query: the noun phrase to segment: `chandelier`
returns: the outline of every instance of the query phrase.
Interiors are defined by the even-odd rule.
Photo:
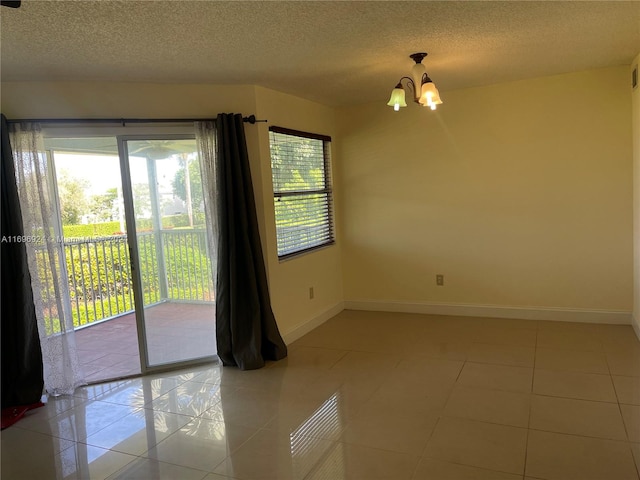
[[[435,85],[428,75],[424,66],[421,62],[428,54],[426,53],[415,53],[409,56],[415,63],[412,68],[411,77],[405,76],[401,78],[396,86],[391,93],[391,97],[387,105],[392,106],[396,112],[402,107],[406,107],[405,92],[402,82],[404,79],[413,92],[414,101],[423,106],[429,106],[431,110],[435,110],[436,106],[443,103],[439,95],[439,93]]]

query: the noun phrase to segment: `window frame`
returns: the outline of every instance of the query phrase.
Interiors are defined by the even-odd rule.
[[[280,262],[321,249],[334,245],[336,243],[335,232],[333,189],[331,162],[331,136],[308,132],[276,126],[269,126],[270,159],[272,171],[272,183],[274,203],[274,219],[276,227],[276,250],[278,250],[278,243],[277,214],[275,210],[275,203],[279,198],[297,196],[309,196],[321,194],[326,195],[327,203],[327,215],[322,217],[327,223],[329,235],[329,239],[320,244],[302,248],[297,250],[282,254],[278,253],[278,258]],[[302,138],[322,141],[323,162],[324,176],[324,188],[312,190],[280,191],[275,190],[272,159],[271,153],[271,132],[278,134],[282,134]]]

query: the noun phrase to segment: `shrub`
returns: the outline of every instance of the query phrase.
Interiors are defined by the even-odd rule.
[[[63,226],[63,234],[65,238],[86,238],[110,236],[120,231],[121,227],[118,221],[106,222],[90,224],[72,225],[67,225]]]

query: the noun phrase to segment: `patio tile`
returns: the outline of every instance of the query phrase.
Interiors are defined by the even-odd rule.
[[[151,365],[215,355],[215,328],[214,319],[215,307],[210,305],[182,303],[178,304],[167,302],[145,309],[146,323]],[[130,313],[76,331],[76,342],[82,367],[87,381],[94,382],[139,374],[140,370],[135,315]]]

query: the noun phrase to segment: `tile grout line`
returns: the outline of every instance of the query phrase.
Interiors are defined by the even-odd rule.
[[[610,381],[617,401],[618,409],[623,426],[626,436],[627,442],[631,443],[629,432],[625,421],[619,396],[613,380],[613,375],[611,372],[611,368],[605,351],[605,360],[609,374]],[[635,458],[630,444],[629,446],[631,453],[633,459],[635,463]],[[638,471],[638,467],[636,464],[636,468]]]
[[[534,385],[536,370],[536,362],[537,356],[538,340],[539,324],[537,324],[536,334],[535,338],[534,357],[531,384],[531,389],[529,401],[529,408],[527,426],[527,432],[525,444],[525,450],[523,470],[523,479],[526,475],[528,455],[529,439],[531,432],[531,417],[533,405],[534,391]]]
[[[530,431],[546,433],[558,435],[563,435],[572,437],[576,437],[586,439],[591,439],[622,443],[632,443],[625,439],[614,439],[606,437],[590,435],[580,434],[574,433],[562,432],[551,430],[545,430],[537,428],[529,428]]]
[[[538,350],[538,342],[539,324],[537,324],[536,334],[535,339],[534,354],[533,371],[532,369],[531,389],[529,407],[527,426],[527,432],[525,444],[525,452],[523,470],[523,478],[526,476],[529,444],[529,439],[531,432],[530,426],[531,422],[531,414],[533,405],[534,386],[536,370],[536,362]]]
[[[451,397],[453,391],[456,387],[456,385],[467,362],[467,355],[465,351],[465,360],[462,361],[462,364],[454,382],[444,402],[442,409],[438,414],[438,418],[432,430],[431,431],[423,449],[422,453],[419,458],[419,460],[415,467],[411,478],[414,478],[419,465],[426,456],[427,449],[442,418],[446,418],[443,415],[445,409],[448,402]]]
[[[626,422],[622,411],[622,407],[618,393],[618,389],[616,388],[611,369],[607,355],[607,352],[604,353],[605,359],[609,373],[610,380],[616,396],[617,401],[618,409],[625,433],[627,441],[628,449],[634,462],[636,469],[636,473],[640,479],[640,462],[637,461],[636,457],[633,452],[633,448]]]

